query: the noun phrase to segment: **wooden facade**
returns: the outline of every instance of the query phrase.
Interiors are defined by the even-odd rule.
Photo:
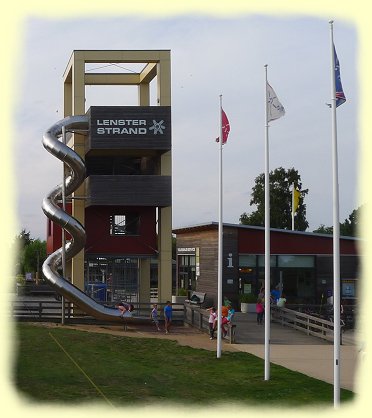
[[[163,207],[172,205],[172,197],[171,176],[131,175],[126,176],[120,175],[91,175],[86,180],[87,200],[86,207],[98,205],[144,206]]]
[[[199,270],[200,274],[196,281],[196,290],[207,293],[209,299],[217,300],[217,286],[218,264],[218,243],[217,228],[210,229],[191,231],[187,234],[177,234],[177,248],[200,248],[199,259]],[[223,293],[226,297],[230,297],[238,293],[238,284],[236,280],[238,273],[238,262],[232,263],[233,267],[228,267],[228,264],[224,263],[223,268],[223,276],[225,279],[223,282]],[[226,255],[232,254],[233,259],[236,259],[238,250],[237,245],[237,231],[233,228],[224,228],[224,245],[223,254]]]
[[[312,233],[271,229],[271,255],[275,264],[271,271],[273,284],[277,283],[282,270],[291,275],[292,284],[291,289],[302,280],[312,280],[313,298],[313,303],[332,289],[333,275],[332,236]],[[249,255],[254,256],[257,264],[251,269],[255,275],[256,286],[252,285],[252,291],[257,294],[258,279],[263,273],[264,241],[264,228],[239,225],[225,224],[223,230],[223,275],[222,286],[223,298],[229,299],[237,308],[239,294],[243,292],[244,282],[244,269],[239,263],[239,257]],[[173,230],[177,237],[177,247],[178,261],[177,272],[180,271],[182,260],[180,256],[188,253],[181,249],[194,250],[199,254],[199,266],[193,290],[207,293],[207,298],[217,304],[218,246],[218,223],[212,223],[203,225]],[[357,249],[359,239],[348,237],[341,237],[340,242],[341,253],[340,268],[341,280],[347,281],[351,280],[355,284],[358,278],[359,266],[359,259]],[[305,257],[314,261],[312,267],[287,269],[279,266],[281,260],[292,256]]]

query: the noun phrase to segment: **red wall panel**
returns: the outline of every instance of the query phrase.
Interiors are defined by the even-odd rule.
[[[91,206],[85,210],[85,227],[87,236],[87,240],[85,248],[86,253],[113,254],[155,255],[157,250],[156,219],[156,212],[154,207],[133,207],[111,206]],[[110,236],[110,216],[115,215],[122,214],[130,211],[137,213],[140,217],[140,230],[138,236]],[[47,234],[47,253],[50,254],[61,247],[61,229],[56,223],[50,222],[50,235]],[[66,210],[71,214],[71,205],[69,205]],[[71,238],[67,233],[67,239]]]
[[[133,207],[111,206],[92,206],[86,209],[85,216],[85,224],[87,240],[85,249],[86,253],[117,254],[138,254],[151,255],[156,253],[157,246],[156,227],[156,213],[154,207]],[[110,216],[123,214],[129,212],[137,213],[140,217],[140,228],[138,236],[110,236]]]
[[[270,240],[271,254],[333,254],[333,239],[331,235],[329,237],[309,234],[299,234],[288,232],[271,231]],[[240,228],[238,230],[238,243],[239,253],[264,254],[264,230],[251,230]],[[356,242],[354,240],[340,239],[340,253],[353,255],[357,254]]]

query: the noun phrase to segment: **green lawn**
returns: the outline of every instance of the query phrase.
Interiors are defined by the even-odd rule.
[[[182,346],[173,341],[157,339],[148,339],[97,334],[59,328],[46,328],[29,324],[19,323],[17,327],[18,339],[18,350],[14,366],[14,381],[18,390],[33,400],[40,402],[77,403],[99,401],[117,406],[144,405],[151,403],[169,402],[192,406],[196,404],[214,405],[218,402],[237,402],[251,405],[278,406],[292,407],[318,404],[333,406],[333,386],[273,364],[271,366],[271,378],[268,382],[263,380],[264,366],[263,360],[247,353],[235,352],[224,352],[219,360],[214,352]],[[341,401],[351,400],[354,395],[351,391],[341,390]]]

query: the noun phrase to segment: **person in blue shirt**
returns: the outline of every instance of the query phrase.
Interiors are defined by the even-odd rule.
[[[172,306],[170,301],[168,301],[167,300],[166,305],[164,308],[165,330],[166,334],[170,333],[169,332],[172,320]]]
[[[228,313],[227,318],[229,322],[231,322],[235,314],[235,310],[230,306],[232,305],[228,305]]]
[[[274,304],[276,304],[281,295],[281,293],[279,289],[279,286],[276,286],[275,289],[274,288],[271,292],[271,295],[273,299]]]

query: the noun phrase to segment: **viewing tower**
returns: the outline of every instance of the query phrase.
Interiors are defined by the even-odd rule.
[[[171,97],[170,50],[129,51],[75,50],[72,54],[64,74],[64,116],[89,115],[89,127],[87,131],[76,131],[67,133],[67,144],[85,160],[87,175],[85,181],[73,194],[67,206],[68,211],[84,226],[86,234],[85,250],[76,255],[66,266],[66,276],[74,285],[90,294],[94,299],[113,301],[126,299],[132,301],[150,302],[150,286],[158,286],[158,302],[170,301],[172,293],[172,194],[171,139]],[[132,106],[92,106],[86,109],[86,86],[138,86],[138,101]],[[51,253],[61,246],[61,228],[48,220],[47,251]],[[87,71],[87,66],[93,64],[103,68],[114,65],[118,71],[109,73]],[[134,71],[126,69],[134,64],[140,69]]]

